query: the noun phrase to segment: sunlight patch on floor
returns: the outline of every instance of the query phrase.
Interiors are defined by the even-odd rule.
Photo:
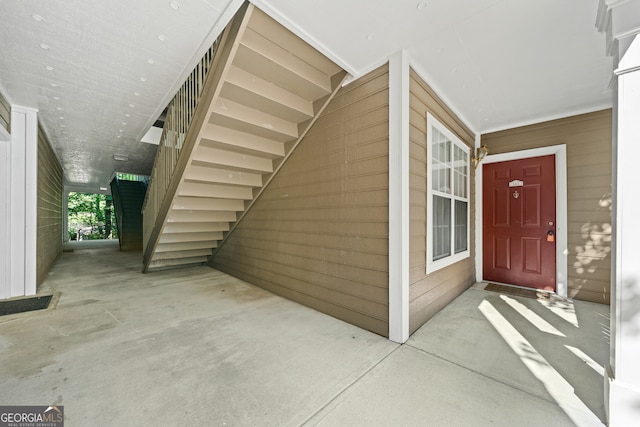
[[[500,295],[500,298],[504,301],[521,315],[534,326],[538,328],[540,331],[551,334],[563,337],[567,337],[552,325],[521,303],[512,298],[505,295]]]
[[[565,345],[566,348],[579,358],[591,368],[600,375],[604,377],[605,372],[604,367],[599,364],[590,357],[580,349],[569,345]]]
[[[573,422],[579,426],[599,426],[604,425],[576,395],[574,389],[547,361],[490,302],[483,300],[478,308],[487,319],[534,376],[542,383],[550,395]]]
[[[566,301],[559,300],[558,297],[554,299],[548,300],[538,299],[538,302],[555,314],[564,320],[578,328],[579,324],[573,303]]]

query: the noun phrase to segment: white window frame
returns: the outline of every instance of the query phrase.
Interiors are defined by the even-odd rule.
[[[471,243],[470,239],[471,219],[470,214],[471,196],[470,192],[471,170],[471,152],[469,146],[464,143],[435,117],[427,112],[427,203],[426,216],[427,220],[426,227],[426,274],[431,273],[470,257],[470,251]],[[466,185],[466,198],[453,195],[453,189],[450,194],[445,195],[452,200],[451,217],[451,255],[433,262],[433,195],[443,195],[443,193],[435,192],[432,188],[432,141],[433,127],[451,141],[451,161],[453,164],[453,159],[454,147],[458,147],[467,154],[468,163]],[[467,249],[459,253],[455,253],[455,210],[453,207],[455,200],[465,201],[467,204],[467,245]],[[450,181],[453,186],[453,166],[452,164]]]

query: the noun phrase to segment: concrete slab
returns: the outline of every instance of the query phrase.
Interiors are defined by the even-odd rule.
[[[489,380],[484,376],[409,346],[403,346],[388,357],[365,377],[312,418],[306,425],[331,426],[513,426],[574,426],[573,422],[556,405],[496,381]]]
[[[604,408],[603,373],[609,354],[609,306],[579,301],[570,302],[555,297],[548,301],[504,295],[474,288],[467,291],[439,313],[413,335],[406,344],[435,356],[552,403],[571,407],[576,406],[595,423],[605,420]]]
[[[17,405],[63,404],[68,425],[299,425],[398,346],[381,337],[286,300],[206,267],[169,271],[144,275],[140,273],[140,254],[121,253],[116,250],[76,250],[72,253],[64,253],[43,288],[62,292],[57,309],[44,314],[30,313],[0,317],[0,349],[3,363],[0,372],[0,403]]]
[[[78,246],[63,254],[39,292],[61,292],[57,310],[0,316],[0,405],[64,405],[67,426],[106,425],[381,425],[520,425],[525,426],[600,425],[603,380],[599,371],[608,354],[608,307],[578,302],[570,304],[559,301],[544,305],[535,300],[503,297],[474,287],[429,321],[403,346],[272,294],[207,267],[173,270],[142,275],[141,253],[119,253],[117,244]]]
[[[68,241],[63,243],[63,249],[68,251],[79,249],[77,250],[86,249],[98,249],[102,248],[107,249],[119,248],[119,241],[116,239],[103,239],[101,240],[94,240]]]

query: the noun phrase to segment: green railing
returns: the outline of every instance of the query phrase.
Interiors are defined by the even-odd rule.
[[[150,177],[145,175],[141,175],[128,173],[126,173],[117,172],[113,175],[120,180],[135,181],[143,182],[148,184],[150,180]]]

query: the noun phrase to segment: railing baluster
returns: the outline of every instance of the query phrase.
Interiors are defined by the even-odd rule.
[[[167,112],[152,172],[149,179],[147,193],[143,207],[144,222],[143,229],[145,251],[167,190],[173,177],[173,173],[181,154],[186,134],[192,120],[217,48],[217,40],[205,53],[167,107]]]

